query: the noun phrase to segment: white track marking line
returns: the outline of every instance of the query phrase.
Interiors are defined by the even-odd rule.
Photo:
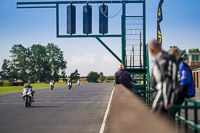
[[[106,122],[110,108],[111,103],[113,95],[115,89],[114,87],[111,93],[111,94],[107,108],[105,113],[104,118],[102,122],[101,127],[99,133],[104,133],[104,129],[105,129]]]

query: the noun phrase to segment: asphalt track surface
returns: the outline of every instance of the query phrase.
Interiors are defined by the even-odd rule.
[[[80,86],[74,86],[70,91],[67,87],[61,87],[55,88],[51,92],[50,88],[41,90],[36,90],[35,97],[35,101],[32,105],[32,107],[26,108],[24,102],[23,102],[21,93],[17,93],[7,94],[0,95],[0,133],[98,133],[101,127],[102,122],[108,103],[111,93],[114,84],[89,83],[91,84],[84,84]]]

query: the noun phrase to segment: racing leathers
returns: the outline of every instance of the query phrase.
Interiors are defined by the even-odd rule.
[[[173,104],[174,102],[174,93],[177,87],[177,65],[176,60],[174,56],[173,57],[167,54],[167,53],[163,51],[157,54],[155,61],[155,64],[152,70],[151,83],[151,88],[155,90],[155,95],[154,100],[152,106],[152,111],[159,113],[163,112],[167,112],[169,105]]]

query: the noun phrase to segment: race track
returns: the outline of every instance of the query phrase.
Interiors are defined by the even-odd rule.
[[[70,90],[66,87],[61,87],[55,88],[51,92],[50,88],[41,90],[36,90],[35,97],[35,101],[32,105],[32,107],[26,108],[24,102],[23,102],[21,93],[17,93],[7,94],[0,95],[0,133],[98,133],[101,127],[102,122],[112,90],[114,84],[89,83],[91,84],[84,84],[80,86],[73,86],[72,90]]]

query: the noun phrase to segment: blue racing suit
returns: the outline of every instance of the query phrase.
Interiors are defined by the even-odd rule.
[[[181,61],[180,60],[179,66],[180,82],[180,86],[188,85],[187,86],[186,92],[187,96],[187,97],[191,97],[194,96],[195,92],[194,81],[193,83],[192,75],[191,71],[187,65],[187,64]]]

